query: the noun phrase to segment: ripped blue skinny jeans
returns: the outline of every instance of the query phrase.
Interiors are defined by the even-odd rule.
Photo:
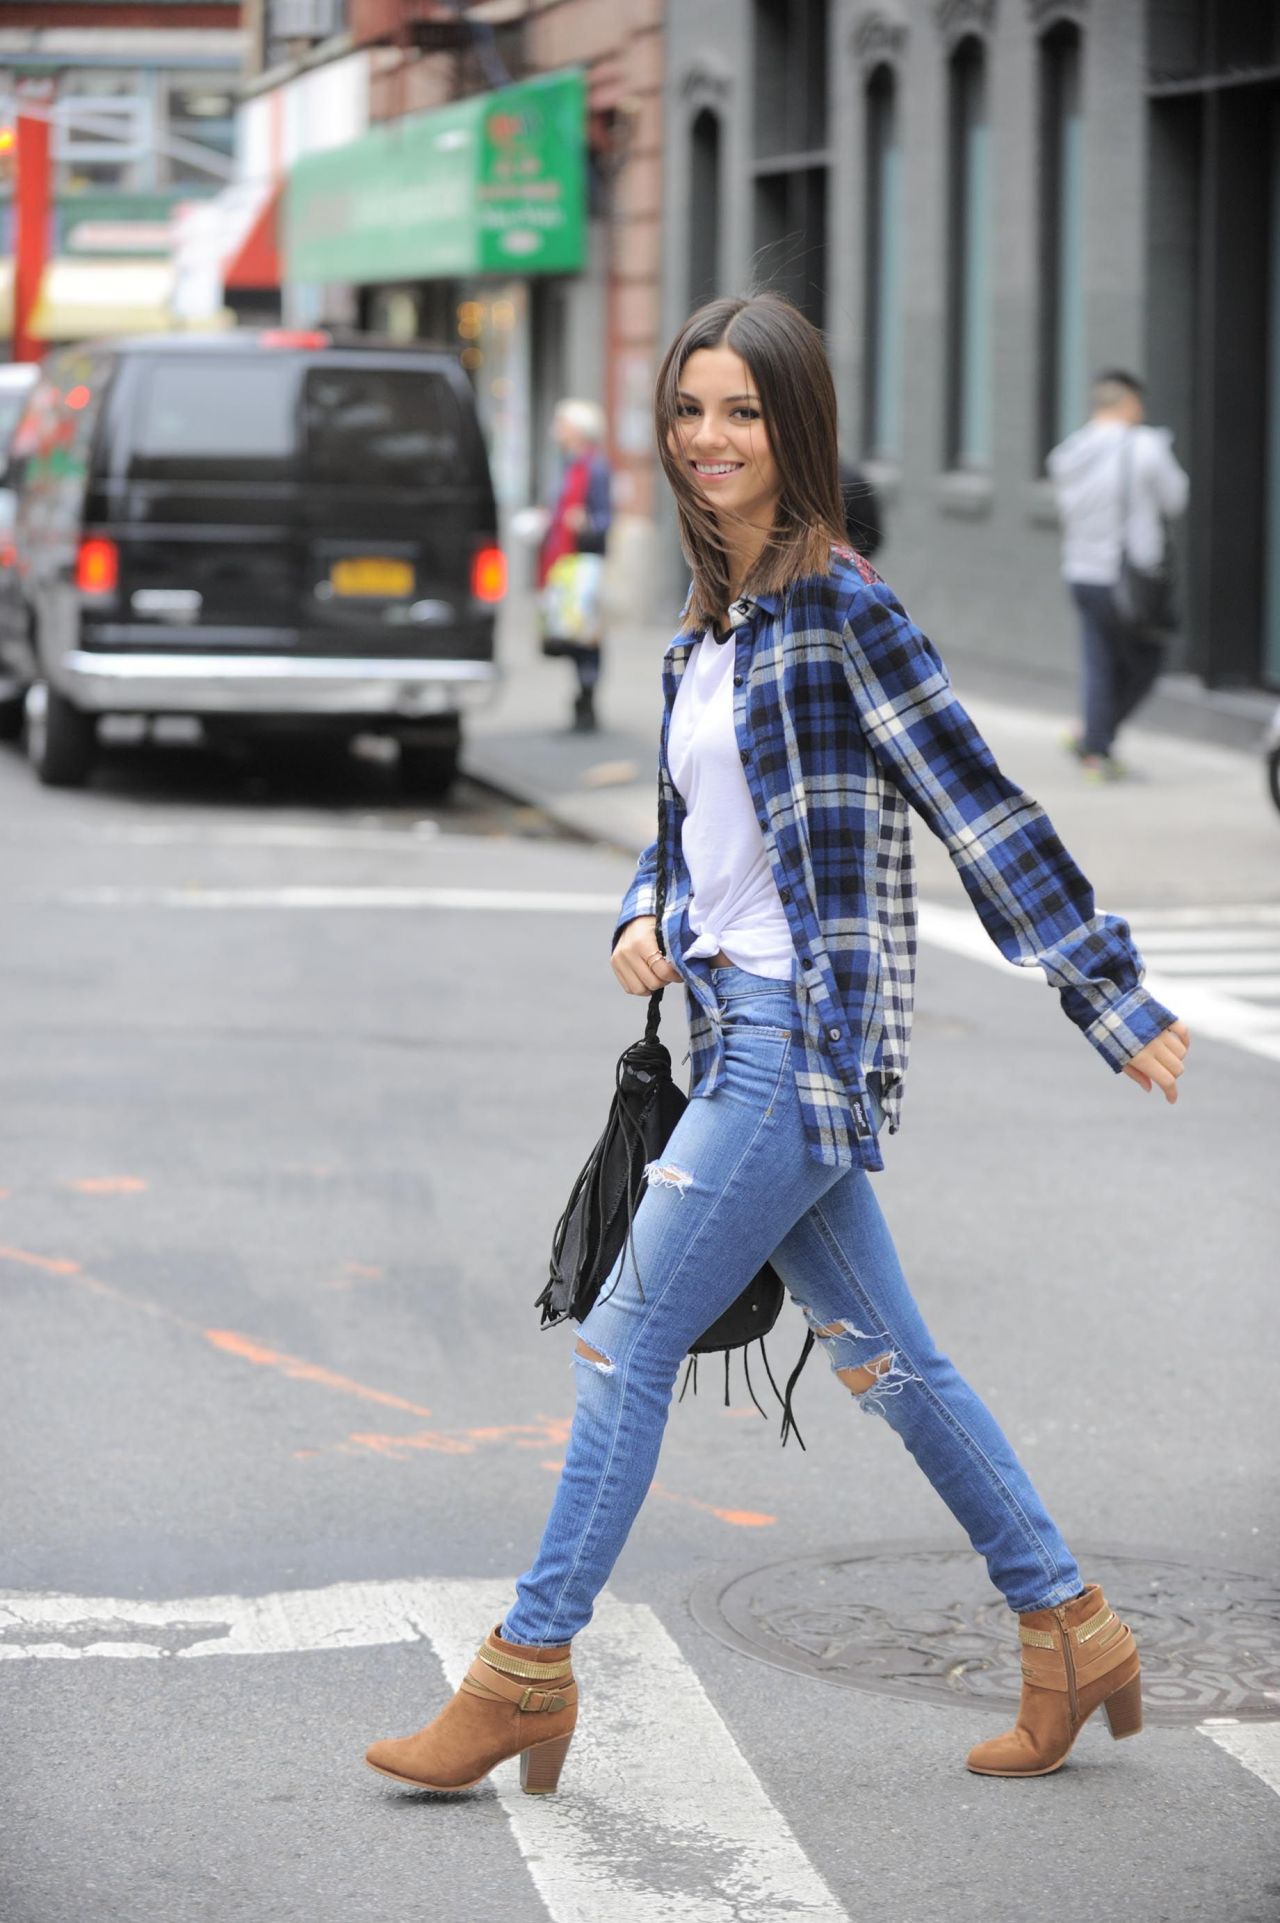
[[[600,1363],[574,1351],[578,1396],[566,1458],[537,1557],[520,1581],[502,1632],[511,1642],[542,1646],[566,1643],[588,1623],[654,1476],[676,1377],[689,1345],[725,1310],[764,1261],[770,1258],[836,1370],[867,1370],[848,1385],[868,1383],[856,1399],[895,1430],[986,1563],[993,1582],[1016,1612],[1051,1607],[1075,1596],[1082,1586],[1076,1563],[993,1416],[935,1344],[910,1293],[866,1170],[825,1167],[808,1152],[791,1064],[791,984],[720,966],[712,971],[726,1053],[724,1078],[713,1094],[690,1101],[649,1181],[635,1220],[633,1241],[579,1332]]]

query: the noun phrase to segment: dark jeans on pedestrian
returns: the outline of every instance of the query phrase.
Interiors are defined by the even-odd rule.
[[[602,646],[566,641],[562,644],[562,653],[574,663],[580,689],[584,694],[594,690],[600,678]]]
[[[1115,611],[1110,585],[1070,583],[1080,620],[1083,676],[1083,731],[1078,749],[1083,756],[1109,757],[1118,728],[1150,692],[1162,668],[1166,646],[1161,638],[1128,626]]]

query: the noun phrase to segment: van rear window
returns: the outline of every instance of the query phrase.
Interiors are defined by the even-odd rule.
[[[147,370],[134,437],[132,467],[134,473],[200,477],[212,471],[227,476],[239,467],[255,478],[268,471],[286,475],[294,469],[297,438],[297,383],[295,370],[286,363],[273,365],[247,359],[213,362],[185,358],[155,365]]]
[[[285,356],[260,359],[205,361],[184,358],[147,369],[130,464],[134,476],[236,479],[290,478],[362,486],[422,486],[456,472],[464,430],[457,398],[447,379],[433,371],[303,363]]]
[[[368,485],[420,485],[454,472],[461,450],[461,421],[456,395],[446,379],[437,373],[370,367],[312,366],[305,375],[303,409],[307,472],[314,479]]]

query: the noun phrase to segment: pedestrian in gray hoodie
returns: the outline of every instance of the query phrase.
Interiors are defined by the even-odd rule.
[[[1093,387],[1091,419],[1050,453],[1047,466],[1054,485],[1063,532],[1062,571],[1079,613],[1082,650],[1083,729],[1071,744],[1092,779],[1106,779],[1121,773],[1111,751],[1118,728],[1150,691],[1162,667],[1165,640],[1158,633],[1134,627],[1117,612],[1115,594],[1123,558],[1139,569],[1156,571],[1165,560],[1166,522],[1185,511],[1190,483],[1173,453],[1171,431],[1144,425],[1144,388],[1133,375],[1114,369],[1099,376]]]

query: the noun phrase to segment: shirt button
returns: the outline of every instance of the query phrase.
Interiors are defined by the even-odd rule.
[[[838,1027],[832,1027],[827,1030],[829,1040],[834,1042],[840,1040],[843,1031]]]

